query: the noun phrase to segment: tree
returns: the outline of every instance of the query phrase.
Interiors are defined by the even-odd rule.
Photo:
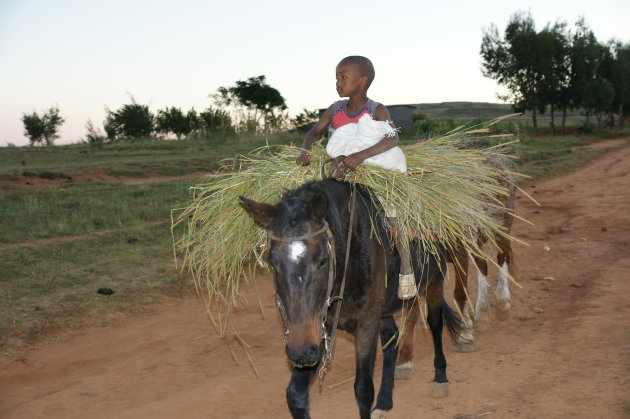
[[[307,131],[318,121],[321,113],[317,110],[310,111],[305,108],[303,108],[302,112],[296,115],[291,121],[293,128],[300,131]]]
[[[268,84],[264,75],[255,77],[251,77],[244,81],[242,80],[237,81],[234,86],[228,87],[220,86],[214,95],[211,95],[217,106],[232,109],[239,129],[247,131],[272,130],[278,126],[278,119],[287,108],[285,101],[279,91]]]
[[[614,91],[614,98],[611,107],[611,114],[616,113],[618,117],[618,126],[622,129],[625,114],[630,110],[630,43],[623,44],[617,41],[613,41],[610,45],[610,57],[607,56],[605,60],[610,59],[610,62],[605,62],[604,65],[608,69],[607,73],[608,79],[611,83]]]
[[[602,128],[604,115],[610,110],[614,100],[614,89],[612,83],[608,80],[602,77],[599,77],[589,82],[584,105],[585,109],[594,114],[597,120],[598,127]]]
[[[60,116],[58,106],[53,106],[41,116],[38,115],[36,111],[34,111],[30,114],[23,114],[21,119],[24,126],[24,135],[28,137],[30,141],[30,145],[43,142],[47,145],[53,145],[55,140],[59,138],[58,128],[65,122],[65,118]]]
[[[500,36],[496,25],[492,24],[484,33],[481,48],[483,75],[496,80],[500,84],[506,86],[509,91],[508,95],[502,97],[503,100],[512,101],[516,109],[532,110],[533,129],[537,130],[537,112],[544,111],[546,103],[544,80],[546,75],[550,73],[550,59],[553,54],[553,49],[548,40],[548,36],[540,36],[536,31],[534,22],[531,14],[517,13],[511,17],[503,37]]]
[[[106,108],[106,118],[104,123],[104,127],[108,137],[113,140],[122,139],[135,139],[150,136],[154,129],[154,116],[150,111],[147,105],[138,104],[132,96],[132,103],[124,105],[119,109],[115,111]]]
[[[227,111],[218,108],[208,107],[207,109],[199,113],[199,117],[202,128],[206,133],[217,132],[226,132],[233,131],[232,119]]]
[[[203,123],[199,115],[193,107],[185,114],[186,121],[189,128],[189,133],[197,133],[202,129]]]
[[[174,133],[179,140],[183,136],[187,135],[192,131],[188,120],[180,108],[172,107],[168,107],[164,109],[158,110],[155,120],[156,130],[165,134]]]
[[[574,102],[576,108],[583,108],[589,123],[591,114],[595,111],[594,107],[598,101],[591,96],[596,93],[596,87],[603,87],[603,84],[598,82],[596,86],[593,85],[599,76],[600,66],[606,52],[606,48],[598,42],[594,34],[582,17],[576,23],[572,39],[570,65],[571,69],[570,76],[569,94]]]
[[[86,123],[85,127],[87,131],[86,138],[87,143],[92,145],[96,144],[100,144],[104,143],[107,138],[100,129],[96,128],[90,118]]]
[[[23,114],[21,119],[23,123],[24,127],[24,135],[29,138],[30,144],[31,146],[42,141],[45,129],[44,122],[40,116],[39,116],[34,110],[32,114]]]
[[[570,73],[570,44],[569,35],[566,28],[566,23],[558,21],[553,26],[547,25],[544,30],[538,34],[538,43],[541,48],[545,48],[546,52],[544,56],[549,58],[549,62],[541,67],[543,71],[542,88],[545,98],[545,102],[550,106],[551,125],[554,136],[556,132],[555,117],[555,111],[558,107],[563,110],[562,119],[562,130],[564,133],[567,109],[570,105],[570,98],[568,94],[569,79]]]

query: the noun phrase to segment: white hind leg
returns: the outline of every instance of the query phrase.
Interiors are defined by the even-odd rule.
[[[509,288],[509,280],[507,276],[509,269],[508,261],[505,260],[499,271],[497,287],[495,291],[496,305],[496,315],[499,320],[504,320],[508,318],[511,305],[511,298]]]
[[[473,310],[470,303],[467,299],[464,306],[462,313],[462,319],[463,327],[459,337],[456,349],[459,352],[474,352],[474,336],[473,321],[471,317],[473,314]]]
[[[475,315],[475,322],[478,329],[482,330],[487,327],[489,319],[488,312],[489,308],[488,295],[488,284],[486,280],[486,276],[477,268],[477,282],[478,286],[476,306]]]

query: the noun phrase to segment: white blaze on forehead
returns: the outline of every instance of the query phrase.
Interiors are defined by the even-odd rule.
[[[305,244],[301,241],[294,241],[289,244],[289,255],[290,260],[294,262],[298,262],[301,258],[303,258],[306,253],[306,248]]]

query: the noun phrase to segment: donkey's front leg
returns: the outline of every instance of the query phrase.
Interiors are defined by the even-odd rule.
[[[393,398],[392,398],[397,355],[397,342],[396,338],[398,333],[398,328],[392,316],[382,318],[380,324],[381,342],[383,349],[383,368],[381,384],[377,398],[376,405],[371,415],[372,419],[380,418],[384,418],[386,412],[392,409],[393,405]],[[411,333],[414,333],[412,328]]]
[[[308,398],[309,394],[309,385],[317,370],[317,367],[301,368],[293,367],[291,379],[286,391],[287,402],[293,418],[309,418],[309,402]]]
[[[378,328],[379,320],[376,320],[376,326],[372,326],[364,327],[355,334],[356,369],[354,389],[355,387],[355,395],[358,403],[360,416],[363,419],[367,419],[371,417],[371,411],[374,400],[374,387],[373,378],[378,336]]]

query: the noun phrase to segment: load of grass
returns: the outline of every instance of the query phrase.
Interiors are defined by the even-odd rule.
[[[408,173],[397,173],[364,164],[349,176],[349,181],[363,184],[396,209],[399,226],[415,233],[428,251],[438,254],[439,244],[450,248],[461,247],[471,255],[483,255],[475,240],[479,233],[489,237],[507,234],[494,216],[498,212],[507,211],[501,204],[500,197],[509,194],[507,186],[511,181],[509,172],[505,170],[508,158],[503,151],[512,138],[493,136],[490,141],[498,144],[479,149],[466,148],[466,142],[489,133],[488,126],[500,120],[495,120],[476,126],[458,128],[444,135],[402,147],[407,157]],[[210,317],[221,335],[225,332],[227,318],[231,308],[242,296],[241,281],[246,280],[251,261],[257,260],[264,266],[262,255],[266,241],[266,234],[240,205],[239,196],[269,203],[277,203],[286,189],[293,189],[319,176],[320,168],[328,157],[323,146],[317,143],[310,151],[311,165],[305,167],[295,164],[295,158],[302,149],[291,146],[263,147],[238,160],[226,165],[226,169],[208,177],[206,182],[192,189],[192,201],[187,207],[174,209],[173,226],[185,225],[184,233],[175,243],[175,250],[183,255],[183,266],[190,270],[198,290],[204,298]]]

